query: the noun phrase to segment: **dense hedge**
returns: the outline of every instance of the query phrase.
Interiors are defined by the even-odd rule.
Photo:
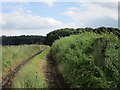
[[[118,49],[119,47],[118,42],[118,38],[116,35],[112,34],[102,34],[102,35],[94,33],[88,32],[87,33],[83,33],[79,35],[72,35],[68,37],[65,37],[55,41],[52,46],[52,53],[53,51],[54,58],[57,62],[59,70],[60,70],[63,75],[65,79],[71,86],[71,87],[88,88],[115,88],[120,86],[120,69],[119,65],[120,61],[118,57]],[[105,68],[104,70],[95,65],[94,60],[94,45],[93,43],[95,39],[100,38],[100,37],[104,37],[107,41],[107,46],[105,54]]]
[[[98,34],[107,33],[112,33],[118,36],[120,36],[120,30],[118,28],[106,27],[93,28],[89,28],[88,27],[84,28],[79,28],[75,29],[71,28],[67,28],[55,30],[47,34],[47,35],[44,42],[45,45],[52,45],[52,44],[55,40],[61,38],[59,37],[64,37],[72,35],[74,35],[86,32],[94,32]]]

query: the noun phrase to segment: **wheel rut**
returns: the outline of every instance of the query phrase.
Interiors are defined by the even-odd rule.
[[[21,68],[25,65],[33,58],[44,51],[46,49],[42,49],[44,50],[41,50],[35,54],[22,61],[21,64],[20,64],[12,71],[7,75],[3,77],[2,78],[2,88],[11,88],[12,84],[12,81],[14,77],[15,77],[18,72],[18,70],[19,72]]]
[[[51,50],[47,56],[47,60],[46,69],[46,79],[48,86],[49,89],[56,88],[68,88],[69,90],[69,86],[65,81],[62,75],[59,71],[57,67],[57,63],[56,62],[53,58],[53,57]]]

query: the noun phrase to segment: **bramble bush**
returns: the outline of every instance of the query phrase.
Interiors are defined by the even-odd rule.
[[[54,59],[57,61],[58,67],[60,71],[65,79],[71,86],[71,87],[78,88],[116,88],[120,86],[120,80],[119,75],[120,77],[120,72],[119,63],[120,61],[118,57],[118,51],[119,47],[118,42],[119,40],[117,36],[111,33],[112,34],[102,34],[102,35],[90,32],[86,32],[78,35],[72,35],[68,37],[63,37],[60,39],[55,41],[52,46],[52,52],[54,56]],[[105,68],[104,70],[95,65],[94,58],[94,40],[101,37],[105,38],[107,41],[107,47],[105,53]]]

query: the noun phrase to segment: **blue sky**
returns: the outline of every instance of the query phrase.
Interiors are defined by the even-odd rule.
[[[30,14],[35,15],[36,15],[44,17],[51,17],[56,19],[57,20],[64,21],[62,22],[67,22],[72,21],[66,16],[61,15],[61,13],[66,11],[68,9],[66,8],[73,7],[79,7],[80,9],[80,5],[75,2],[56,2],[54,3],[54,7],[51,7],[47,5],[47,4],[43,2],[38,2],[40,3],[36,2],[32,2],[25,4],[23,3],[25,2],[20,2],[22,3],[9,3],[5,4],[7,3],[3,3],[3,12],[5,13],[9,13],[14,10],[16,9],[17,10],[19,8],[22,8],[26,10],[30,10],[32,13]],[[12,6],[9,7],[11,8],[6,8],[8,4]],[[26,12],[25,12],[26,14],[28,13]],[[16,7],[18,8],[14,8],[15,7]]]
[[[65,27],[74,28],[89,27],[93,27],[93,28],[102,26],[113,27],[117,27],[118,25],[118,9],[117,11],[118,6],[117,2],[75,2],[5,2],[3,3],[2,4],[2,10],[0,13],[1,13],[3,17],[1,19],[0,25],[3,27],[2,34],[5,35],[45,35],[49,32],[60,28],[67,28]]]

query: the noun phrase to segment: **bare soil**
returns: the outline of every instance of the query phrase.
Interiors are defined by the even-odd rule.
[[[47,57],[46,67],[45,65],[46,72],[45,70],[46,81],[48,85],[48,89],[59,88],[65,88],[70,89],[69,86],[64,79],[62,75],[59,71],[57,67],[57,64],[53,57],[52,52],[50,51],[47,56],[46,59]],[[24,61],[20,64],[12,71],[7,75],[3,77],[2,78],[3,83],[2,81],[2,86],[3,90],[5,88],[11,88],[12,84],[12,81],[13,79],[22,67],[26,64],[33,58],[45,50],[40,50],[40,51],[24,60],[22,60]]]
[[[50,89],[55,88],[65,88],[69,89],[69,86],[65,81],[62,75],[59,71],[57,67],[57,63],[56,62],[53,58],[53,57],[51,50],[47,56],[47,60],[46,69],[46,80],[48,84],[48,88]]]

